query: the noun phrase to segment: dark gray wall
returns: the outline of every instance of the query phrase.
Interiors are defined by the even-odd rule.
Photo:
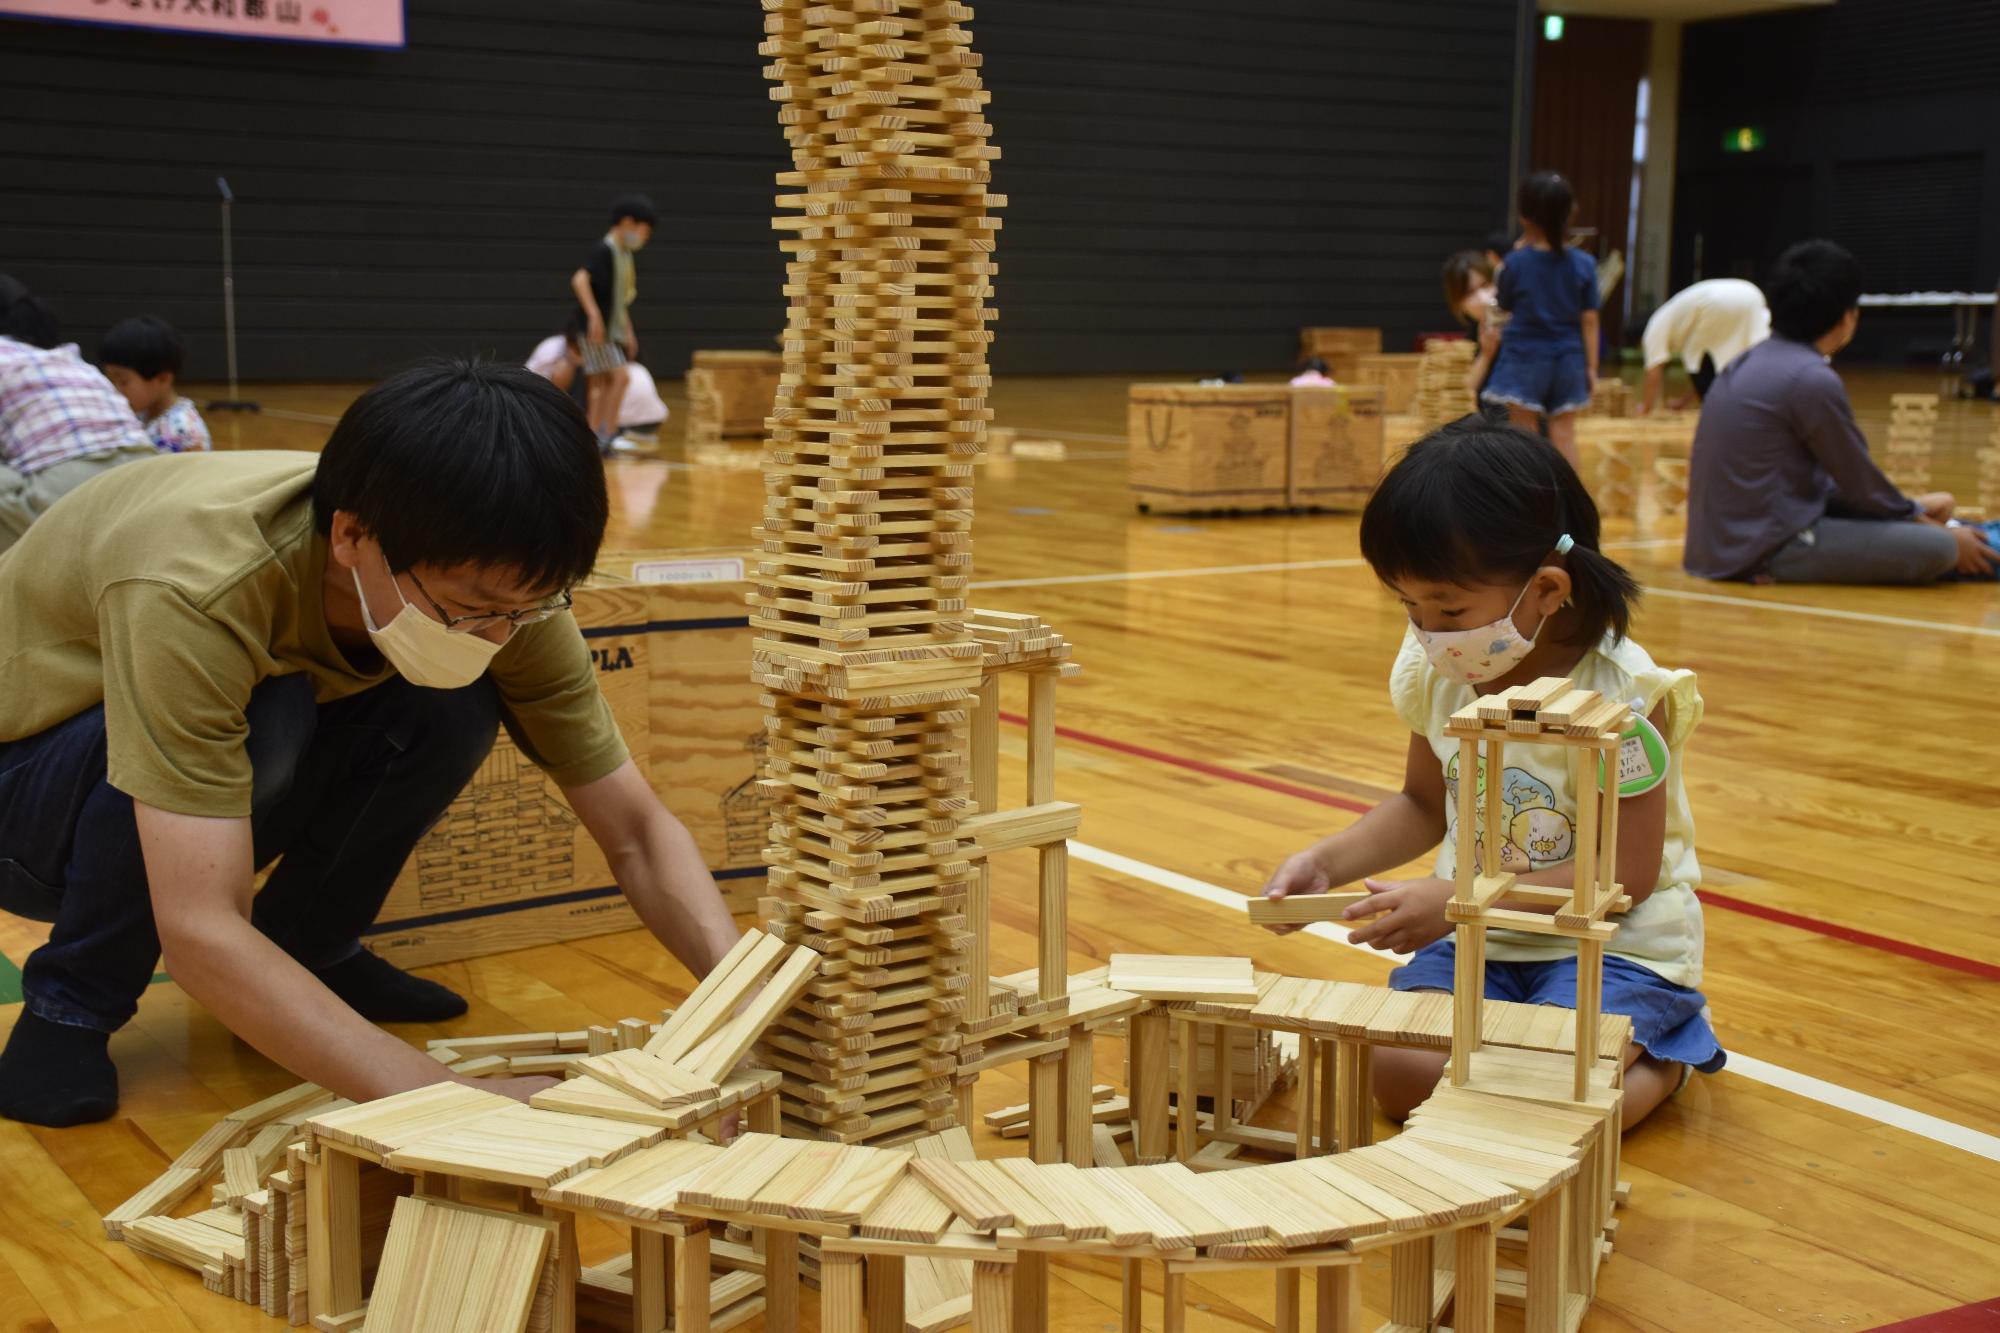
[[[1990,0],[1841,0],[1830,7],[1688,25],[1683,50],[1673,269],[1676,287],[1694,275],[1695,237],[1701,236],[1702,275],[1762,278],[1783,247],[1810,236],[1828,236],[1851,249],[1865,266],[1870,291],[1993,290],[2000,267],[2000,27]],[[1950,317],[1939,312],[1899,313],[1868,310],[1864,316],[1854,354],[1893,360],[1935,357],[1949,340]],[[1725,130],[1746,125],[1762,126],[1769,140],[1761,152],[1729,155],[1721,149]]]
[[[762,22],[755,0],[408,0],[409,46],[399,52],[284,45],[0,19],[0,264],[49,298],[87,350],[115,318],[150,310],[181,326],[193,343],[191,375],[218,376],[222,357],[217,174],[235,188],[236,287],[244,379],[364,379],[427,353],[481,351],[518,358],[566,316],[566,282],[620,190],[646,189],[663,220],[640,265],[642,351],[661,374],[678,374],[693,347],[769,346],[783,319],[781,259],[767,221],[784,147],[756,53]],[[1299,324],[1382,324],[1392,347],[1447,323],[1435,282],[1441,256],[1504,221],[1516,3],[1501,0],[989,0],[972,25],[993,100],[998,188],[1009,196],[999,254],[997,367],[1033,372],[1275,368],[1289,363]]]

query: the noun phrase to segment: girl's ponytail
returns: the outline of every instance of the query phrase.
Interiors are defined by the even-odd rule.
[[[1574,197],[1570,185],[1562,175],[1553,171],[1538,171],[1527,177],[1518,190],[1517,203],[1519,214],[1540,229],[1553,252],[1559,254],[1564,250],[1565,236],[1574,208]]]
[[[1633,607],[1641,595],[1638,583],[1623,566],[1606,556],[1596,546],[1574,543],[1564,558],[1572,586],[1572,597],[1581,624],[1609,629],[1615,641],[1624,639],[1628,632]]]

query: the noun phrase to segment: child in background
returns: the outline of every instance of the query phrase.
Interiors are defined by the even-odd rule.
[[[1512,424],[1533,430],[1538,415],[1548,418],[1548,438],[1571,464],[1576,465],[1575,412],[1590,403],[1598,366],[1599,296],[1595,261],[1586,253],[1565,247],[1563,239],[1575,206],[1569,183],[1556,172],[1541,171],[1526,178],[1517,197],[1525,236],[1521,245],[1510,253],[1497,278],[1496,306],[1508,316],[1498,353],[1481,395],[1483,400],[1505,406]]]
[[[526,367],[568,394],[579,407],[588,413],[587,376],[582,374],[582,323],[580,315],[574,315],[562,333],[549,336],[536,346],[527,359]],[[639,362],[628,363],[623,369],[627,379],[617,418],[621,433],[612,442],[614,450],[631,451],[638,449],[625,432],[656,431],[670,415],[647,368]]]
[[[156,449],[165,452],[203,451],[212,449],[211,435],[193,401],[176,393],[176,380],[185,360],[185,343],[174,327],[154,316],[144,315],[121,320],[106,333],[99,346],[99,362],[106,376],[130,404]]]
[[[611,208],[611,227],[571,277],[571,287],[585,326],[581,352],[588,381],[587,416],[599,442],[600,453],[608,454],[618,431],[618,415],[627,383],[626,364],[638,358],[638,345],[629,310],[636,297],[636,255],[650,239],[657,215],[648,197],[635,193],[620,197]]]
[[[1479,394],[1486,381],[1499,346],[1500,328],[1504,320],[1496,305],[1495,265],[1480,251],[1466,250],[1449,255],[1442,269],[1443,289],[1448,308],[1477,343],[1478,351],[1467,381],[1476,405]]]
[[[1307,358],[1299,364],[1297,371],[1289,382],[1291,387],[1334,387],[1335,381],[1330,377],[1328,363],[1322,358],[1315,356]]]
[[[1509,746],[1504,775],[1458,773],[1459,742],[1444,733],[1450,715],[1478,696],[1553,675],[1627,702],[1660,742],[1644,753],[1662,756],[1621,786],[1616,873],[1632,901],[1603,959],[1603,1012],[1632,1016],[1635,1041],[1625,1050],[1625,1126],[1635,1125],[1686,1080],[1688,1068],[1715,1072],[1725,1062],[1700,992],[1703,933],[1692,817],[1683,783],[1683,750],[1704,709],[1692,672],[1662,668],[1625,635],[1638,589],[1628,573],[1599,550],[1599,513],[1576,473],[1542,438],[1514,428],[1464,420],[1414,444],[1382,479],[1361,517],[1361,550],[1378,577],[1408,610],[1410,624],[1390,676],[1391,701],[1410,730],[1404,787],[1352,825],[1288,859],[1268,881],[1266,897],[1281,898],[1363,880],[1372,897],[1347,909],[1354,942],[1414,956],[1389,976],[1392,990],[1449,992],[1454,982],[1452,928],[1444,915],[1456,868],[1456,782],[1475,781],[1481,818],[1487,800],[1505,802],[1499,863],[1528,883],[1570,888],[1576,802],[1568,751]],[[1486,998],[1573,1007],[1577,964],[1573,940],[1491,928],[1487,933]],[[1377,1099],[1398,1119],[1429,1095],[1444,1067],[1442,1052],[1379,1049],[1373,1066]],[[1432,877],[1397,882],[1371,878],[1437,847]]]

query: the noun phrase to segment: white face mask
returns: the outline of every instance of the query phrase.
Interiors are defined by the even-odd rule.
[[[1411,626],[1432,665],[1444,675],[1468,685],[1492,680],[1505,674],[1521,662],[1535,646],[1535,638],[1522,634],[1513,622],[1513,615],[1532,580],[1517,596],[1507,615],[1493,623],[1473,629],[1428,631]]]
[[[474,633],[455,633],[408,602],[390,574],[402,607],[386,625],[379,627],[373,622],[357,571],[351,569],[365,625],[374,645],[407,681],[418,686],[441,689],[460,688],[478,679],[502,645]]]
[[[644,234],[637,231],[627,231],[622,238],[622,244],[629,253],[637,253],[645,247],[648,238]]]

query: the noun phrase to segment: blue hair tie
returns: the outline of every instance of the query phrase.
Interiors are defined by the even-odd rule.
[[[1559,537],[1554,549],[1557,554],[1567,554],[1575,544],[1573,539],[1569,534],[1565,533]]]

